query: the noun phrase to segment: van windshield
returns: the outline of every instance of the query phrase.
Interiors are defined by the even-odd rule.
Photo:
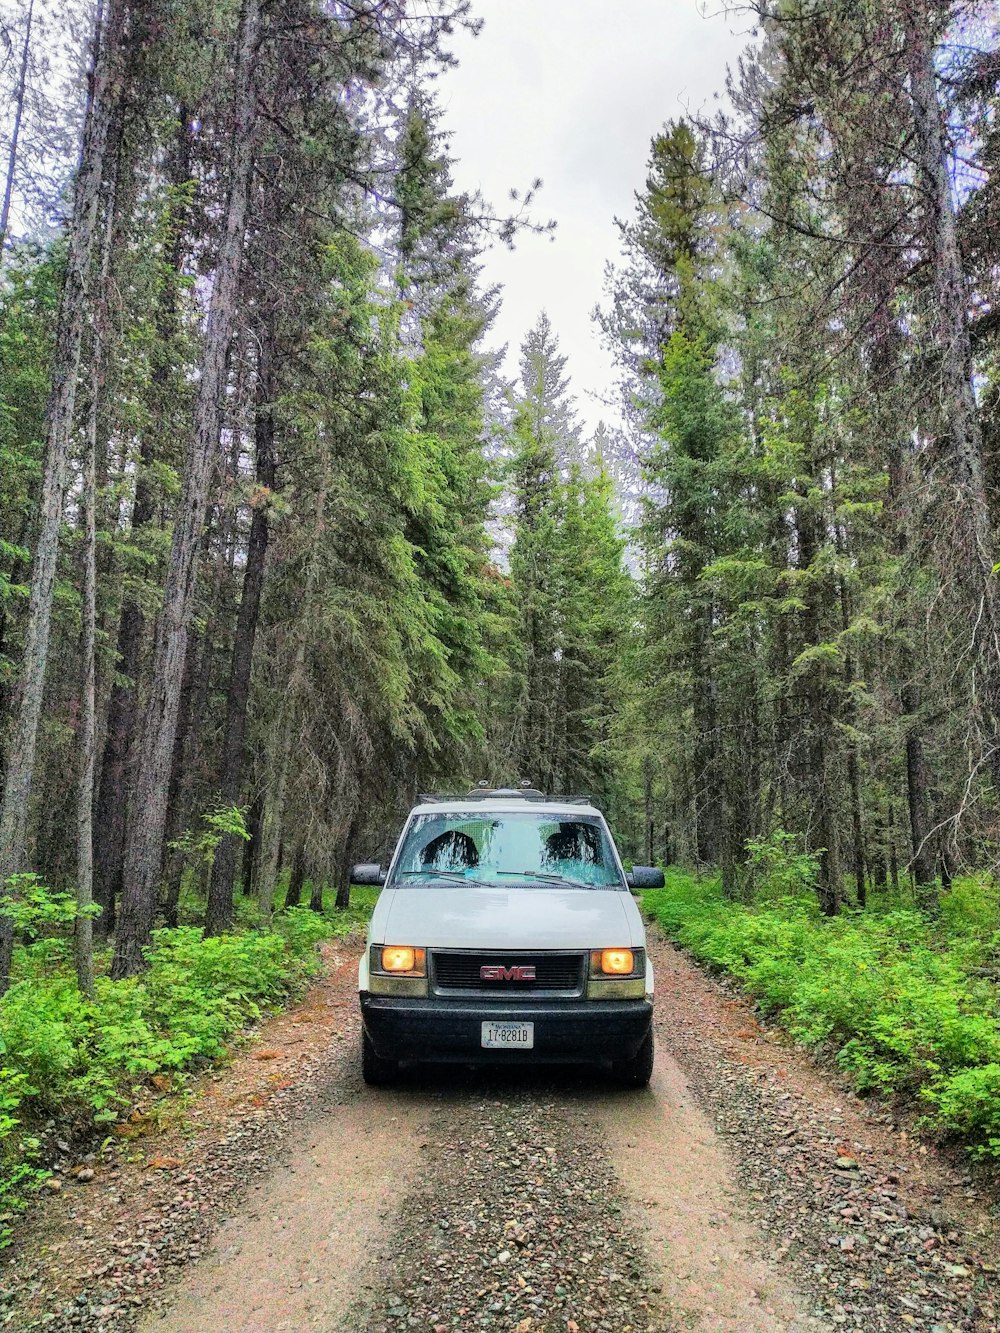
[[[396,886],[466,882],[474,887],[520,884],[538,887],[623,888],[624,883],[604,824],[593,816],[557,815],[531,811],[487,814],[481,811],[418,814],[409,827],[390,881]]]

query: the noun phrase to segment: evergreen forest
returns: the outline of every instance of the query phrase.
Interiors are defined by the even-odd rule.
[[[1000,30],[994,5],[973,0],[747,0],[747,47],[715,107],[664,122],[606,268],[595,320],[621,390],[596,430],[587,427],[558,330],[542,309],[509,367],[490,333],[504,294],[483,279],[484,253],[572,229],[572,218],[549,219],[530,155],[506,202],[459,190],[437,90],[455,32],[480,23],[467,0],[15,0],[2,6],[0,282],[0,1141],[9,1209],[42,1177],[45,1153],[31,1127],[59,1106],[89,1125],[114,1122],[139,1082],[180,1073],[302,982],[323,933],[348,934],[371,904],[349,881],[352,862],[385,860],[417,794],[487,783],[590,795],[606,813],[625,856],[669,871],[646,905],[668,934],[739,980],[801,1040],[834,1055],[861,1087],[916,1095],[933,1128],[1000,1157],[1000,304]]]

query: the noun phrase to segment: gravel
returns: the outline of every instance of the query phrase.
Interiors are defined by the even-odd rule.
[[[416,1328],[432,1333],[484,1329],[518,1333],[655,1333],[668,1328],[640,1239],[630,1223],[606,1150],[577,1109],[547,1095],[544,1086],[533,1080],[529,1087],[485,1084],[478,1099],[453,1111],[448,1139],[430,1143],[421,1188],[407,1200],[389,1250],[396,1256],[380,1278],[384,1296],[374,1309],[355,1309],[340,1333],[395,1333]]]

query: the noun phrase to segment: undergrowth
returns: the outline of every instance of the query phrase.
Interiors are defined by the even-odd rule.
[[[1000,994],[994,977],[1000,951],[1000,919],[995,885],[967,877],[942,896],[940,915],[928,918],[902,896],[878,895],[865,911],[849,910],[832,919],[821,917],[809,885],[810,867],[800,864],[792,874],[764,876],[751,903],[726,901],[717,880],[668,869],[666,888],[644,894],[645,909],[671,937],[702,961],[737,978],[744,988],[803,1045],[832,1056],[860,1090],[912,1097],[921,1106],[923,1127],[960,1139],[978,1155],[1000,1159]]]
[[[237,929],[221,937],[205,938],[200,927],[190,924],[154,932],[147,973],[138,978],[113,983],[107,975],[111,951],[99,952],[94,1000],[85,1000],[76,987],[68,932],[43,933],[15,950],[13,984],[0,1001],[0,1246],[9,1238],[11,1222],[45,1174],[39,1127],[55,1119],[61,1134],[79,1136],[108,1128],[128,1113],[151,1084],[160,1090],[183,1086],[185,1073],[226,1057],[230,1040],[242,1029],[295,997],[320,966],[316,945],[323,939],[346,935],[365,925],[378,890],[353,889],[351,907],[345,912],[318,913],[304,907],[276,913],[271,931],[252,930],[254,912],[243,905]],[[47,924],[58,917],[59,894],[46,896]]]

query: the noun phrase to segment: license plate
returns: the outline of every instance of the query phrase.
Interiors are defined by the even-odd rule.
[[[481,1045],[483,1049],[532,1049],[534,1044],[534,1028],[532,1022],[501,1021],[501,1022],[482,1022]]]

